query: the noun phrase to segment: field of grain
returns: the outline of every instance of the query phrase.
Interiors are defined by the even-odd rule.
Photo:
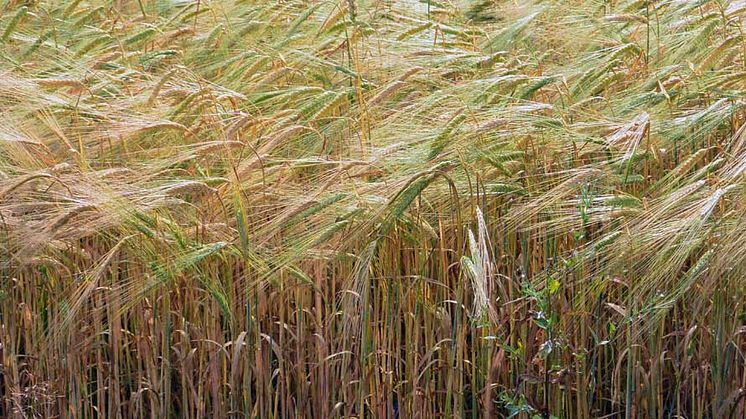
[[[746,414],[746,1],[719,0],[0,0],[0,417],[19,418],[612,418],[745,418]]]

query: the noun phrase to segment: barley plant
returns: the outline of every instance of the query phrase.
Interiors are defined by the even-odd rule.
[[[434,418],[745,417],[746,408],[746,2],[726,0],[2,0],[0,7],[0,417],[129,418]]]

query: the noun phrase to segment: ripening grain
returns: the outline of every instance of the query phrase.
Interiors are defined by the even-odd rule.
[[[740,1],[380,0],[76,0],[6,0],[0,6],[0,417],[303,418],[651,417],[721,418],[746,416],[746,70],[745,5]]]

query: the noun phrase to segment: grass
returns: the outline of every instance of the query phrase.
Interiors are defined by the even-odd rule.
[[[693,417],[744,417],[746,413],[746,245],[746,132],[746,44],[742,23],[746,7],[737,1],[485,1],[347,0],[322,2],[231,0],[3,1],[0,12],[0,417]]]

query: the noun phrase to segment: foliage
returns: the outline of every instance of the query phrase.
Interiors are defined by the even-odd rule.
[[[629,417],[743,417],[745,409],[746,171],[746,41],[743,34],[744,2],[715,0],[597,1],[369,0],[309,1],[210,0],[5,0],[0,11],[0,416],[211,417],[584,417],[625,414]]]

